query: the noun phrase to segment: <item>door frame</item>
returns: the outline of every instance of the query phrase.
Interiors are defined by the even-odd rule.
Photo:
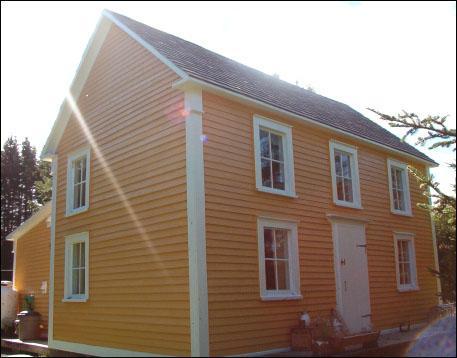
[[[334,261],[335,283],[336,292],[336,307],[339,315],[343,316],[342,297],[341,278],[339,250],[339,244],[337,226],[339,224],[357,224],[363,226],[364,233],[365,237],[365,243],[367,243],[366,230],[366,225],[371,221],[365,218],[341,215],[337,214],[327,214],[327,218],[330,222],[332,227],[333,255]],[[371,315],[371,302],[370,285],[369,274],[368,276],[368,296],[369,298],[368,303],[370,310]],[[368,270],[368,254],[367,256],[367,272]],[[372,325],[372,317],[370,317],[370,325]]]

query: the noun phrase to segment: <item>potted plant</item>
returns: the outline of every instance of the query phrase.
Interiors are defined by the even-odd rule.
[[[39,328],[41,316],[38,312],[34,311],[34,296],[30,294],[24,296],[24,306],[22,306],[26,309],[22,311],[17,315],[17,319],[15,320],[16,332],[20,340],[33,340],[38,339],[40,335]]]

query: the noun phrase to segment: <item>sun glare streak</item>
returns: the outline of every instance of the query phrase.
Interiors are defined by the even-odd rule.
[[[99,147],[90,130],[71,93],[68,93],[66,98],[71,109],[79,123],[86,137],[89,142],[102,166],[103,169],[120,198],[121,202],[124,206],[138,231],[141,237],[146,243],[157,260],[156,261],[163,270],[164,266],[150,240],[149,237],[121,187],[118,181],[110,168]],[[168,274],[168,269],[164,271]]]

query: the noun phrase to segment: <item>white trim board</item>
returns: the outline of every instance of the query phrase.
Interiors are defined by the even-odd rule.
[[[191,352],[191,356],[209,356],[208,298],[206,255],[205,216],[205,198],[202,123],[202,93],[200,88],[185,90],[185,108],[187,115],[185,120],[186,126],[186,161],[187,195],[188,243],[189,271],[189,283]]]
[[[406,157],[431,167],[438,167],[437,163],[429,161],[408,153],[385,145],[380,143],[345,131],[316,121],[279,108],[234,92],[218,86],[192,77],[188,77],[178,81],[173,84],[173,88],[179,88],[183,89],[188,86],[193,85],[198,85],[203,89],[234,100],[264,109],[279,115],[284,115],[292,119],[298,120],[302,122],[306,122],[315,127],[327,129],[331,132],[340,134],[345,136],[365,143],[378,148],[382,148],[392,153]]]
[[[175,64],[162,54],[150,44],[143,39],[136,33],[129,28],[116,18],[111,12],[107,10],[103,10],[102,15],[110,20],[133,39],[150,52],[180,77],[184,79],[189,77],[186,73],[175,65]]]
[[[6,237],[6,240],[11,241],[15,241],[19,239],[43,220],[47,218],[51,213],[52,202],[49,202],[44,205],[35,213],[12,232]]]
[[[69,93],[73,96],[74,101],[77,102],[94,63],[112,25],[112,22],[104,17],[101,17],[88,43],[71,85]],[[72,112],[71,108],[66,98],[65,98],[61,106],[57,117],[41,153],[40,157],[44,160],[51,160],[52,155],[56,154],[56,150]]]
[[[52,173],[52,198],[51,219],[50,242],[50,257],[49,280],[48,305],[48,341],[51,342],[53,338],[53,328],[54,298],[54,266],[55,246],[55,242],[56,210],[57,188],[57,180],[58,158],[56,154],[52,158],[51,175]]]
[[[51,349],[61,350],[64,351],[103,357],[168,357],[162,354],[126,350],[107,347],[98,346],[55,340],[49,339],[48,346]]]

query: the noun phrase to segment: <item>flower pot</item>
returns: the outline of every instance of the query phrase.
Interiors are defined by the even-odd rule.
[[[24,341],[25,340],[35,340],[39,339],[40,335],[40,331],[39,327],[41,319],[41,315],[39,313],[26,311],[22,311],[17,315],[17,319],[15,321],[16,328],[16,332],[20,340]]]

